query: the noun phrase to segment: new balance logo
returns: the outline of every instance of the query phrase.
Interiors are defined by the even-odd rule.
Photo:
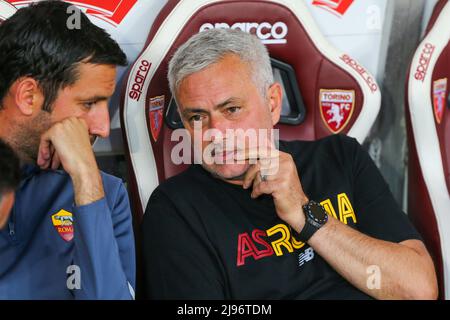
[[[299,267],[303,266],[306,263],[310,261],[314,258],[315,254],[313,249],[311,248],[307,248],[304,252],[299,254],[299,258],[298,259],[299,263]]]

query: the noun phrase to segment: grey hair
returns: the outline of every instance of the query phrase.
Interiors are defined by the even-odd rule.
[[[261,93],[262,97],[266,98],[266,91],[274,81],[268,50],[257,37],[248,33],[239,30],[227,29],[211,29],[199,33],[191,37],[190,39],[177,49],[169,64],[168,77],[170,89],[174,97],[183,79],[192,74],[198,72],[219,61],[227,54],[235,54],[244,62],[248,63],[250,67],[251,77],[255,85]]]

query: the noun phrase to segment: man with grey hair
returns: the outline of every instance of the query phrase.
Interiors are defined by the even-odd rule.
[[[255,36],[232,30],[210,30],[195,35],[177,50],[169,65],[169,81],[185,128],[194,139],[200,132],[203,161],[209,156],[214,160],[192,165],[187,171],[162,183],[152,194],[144,217],[143,234],[145,293],[148,298],[177,299],[408,299],[432,299],[437,297],[436,275],[432,261],[421,239],[395,201],[382,177],[368,155],[354,139],[338,135],[312,142],[300,141],[280,142],[277,149],[272,130],[279,120],[281,111],[282,89],[280,84],[274,83],[267,50]],[[251,130],[267,133],[258,136],[256,145],[228,143],[245,140],[236,133]]]

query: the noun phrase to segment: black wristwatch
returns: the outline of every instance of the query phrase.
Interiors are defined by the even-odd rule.
[[[299,240],[303,242],[307,242],[317,230],[318,230],[324,225],[325,225],[328,220],[328,215],[326,211],[323,206],[316,202],[311,200],[302,207],[305,215],[305,224],[298,236]]]

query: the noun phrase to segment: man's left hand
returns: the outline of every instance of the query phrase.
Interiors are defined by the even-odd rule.
[[[256,198],[263,194],[268,194],[273,197],[275,206],[278,216],[292,227],[299,233],[305,224],[305,218],[301,207],[308,202],[308,198],[305,194],[302,187],[295,163],[291,155],[272,148],[263,152],[260,150],[246,150],[238,154],[236,158],[239,160],[256,160],[257,162],[250,167],[245,176],[243,185],[244,189],[253,187],[251,197]]]

